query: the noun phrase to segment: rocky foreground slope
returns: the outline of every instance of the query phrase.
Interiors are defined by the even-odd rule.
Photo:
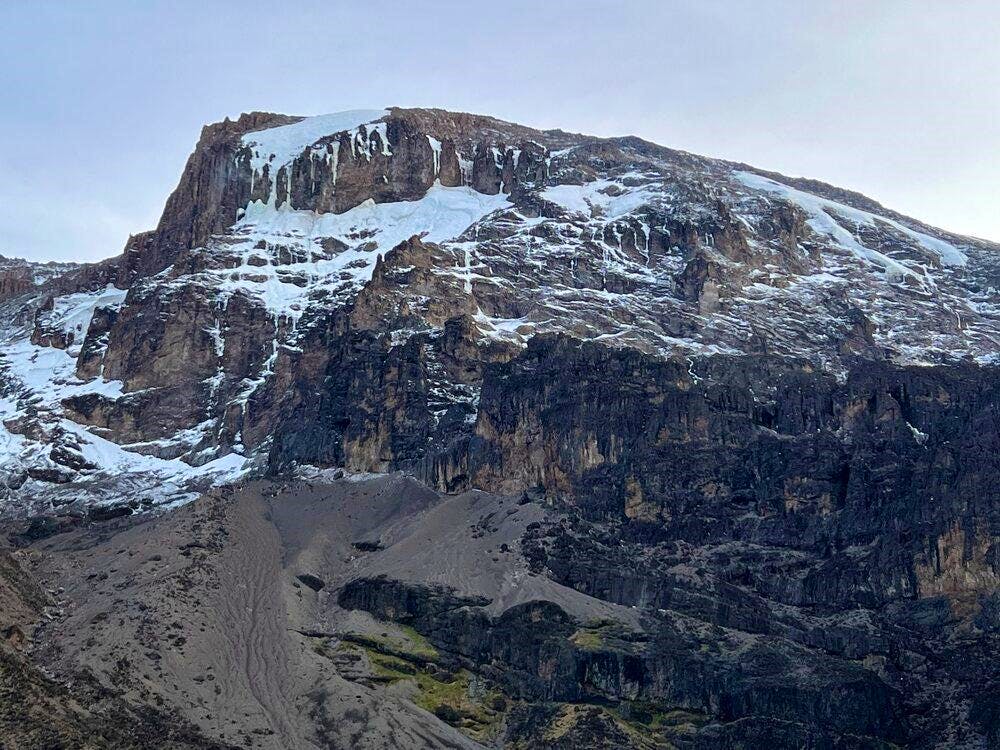
[[[46,278],[4,283],[0,380],[2,512],[32,574],[67,593],[59,615],[37,633],[32,657],[60,676],[83,668],[124,702],[163,708],[213,741],[256,747],[670,747],[987,747],[1000,741],[1000,520],[995,486],[1000,478],[1000,246],[935,230],[846,190],[663,148],[633,137],[602,139],[435,110],[389,109],[304,119],[257,112],[205,128],[156,229],[131,237],[122,256]]]

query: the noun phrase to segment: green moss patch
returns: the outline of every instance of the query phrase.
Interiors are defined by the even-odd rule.
[[[589,621],[572,634],[569,639],[578,649],[591,652],[608,651],[616,651],[630,653],[635,651],[637,636],[623,624],[615,620],[601,619],[596,619]]]
[[[439,653],[427,639],[410,626],[399,626],[402,635],[396,636],[385,634],[365,634],[349,633],[342,636],[344,640],[378,652],[421,663],[431,663],[439,661]]]
[[[622,727],[650,741],[667,742],[672,738],[676,738],[693,733],[708,721],[707,717],[699,712],[676,708],[669,708],[650,703],[637,701],[623,703],[611,711]]]
[[[488,740],[496,736],[500,723],[507,708],[507,699],[499,691],[487,687],[472,673],[463,669],[453,672],[427,661],[417,663],[393,654],[387,654],[370,647],[363,647],[372,666],[372,671],[378,681],[389,684],[401,681],[409,681],[415,688],[414,703],[476,740]]]

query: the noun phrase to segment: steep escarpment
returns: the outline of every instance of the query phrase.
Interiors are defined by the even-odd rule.
[[[211,496],[198,528],[226,528],[245,544],[264,533],[269,556],[254,561],[256,594],[295,613],[304,596],[318,602],[273,660],[258,642],[252,654],[279,678],[261,687],[249,676],[234,687],[242,707],[260,705],[259,735],[317,744],[336,721],[360,722],[334,707],[338,693],[360,695],[373,716],[391,699],[425,714],[381,727],[429,745],[497,742],[510,747],[783,747],[986,746],[995,739],[1000,518],[993,488],[999,475],[1000,248],[926,226],[851,191],[665,148],[634,137],[602,139],[439,110],[390,108],[305,118],[255,112],[205,128],[156,229],[131,237],[122,256],[48,278],[14,266],[0,268],[4,350],[0,360],[0,502],[21,543],[44,547],[47,535],[90,534],[109,521],[136,535],[149,509]],[[212,490],[251,477],[311,477],[324,492],[344,492],[343,474],[405,473],[422,481],[350,497],[386,522],[334,533],[340,517],[309,501],[322,543],[303,542],[307,521],[281,528],[281,482],[251,496]],[[136,627],[133,660],[175,687],[149,689],[213,733],[235,732],[190,707],[217,700],[178,663],[154,666],[154,627]],[[202,569],[229,580],[244,561],[215,540]],[[312,685],[292,677],[303,640]],[[232,615],[245,605],[221,599],[211,605]],[[287,573],[298,583],[287,592],[270,579]],[[99,583],[75,583],[80,601]],[[292,703],[303,727],[281,718]],[[75,644],[80,659],[104,646]],[[204,649],[239,647],[205,637]],[[276,608],[265,625],[282,632]],[[260,622],[240,621],[254,639]]]
[[[887,531],[908,505],[920,508],[921,521],[945,520],[959,513],[988,517],[987,488],[997,472],[996,449],[1000,435],[1000,414],[997,410],[1000,382],[995,371],[967,364],[936,368],[903,366],[884,361],[853,359],[840,377],[817,369],[805,361],[762,355],[739,357],[716,355],[694,363],[659,360],[634,351],[617,350],[564,337],[535,337],[519,357],[487,368],[466,465],[472,484],[512,493],[536,487],[549,496],[577,503],[594,515],[626,515],[652,521],[670,521],[670,529],[723,503],[737,503],[765,518],[792,515],[823,520],[860,503],[873,506],[848,517],[865,525],[858,532],[865,537]],[[935,497],[931,508],[923,508],[922,496]]]
[[[650,632],[633,632],[611,621],[593,620],[581,624],[551,602],[531,602],[510,607],[500,617],[490,618],[471,602],[455,601],[427,589],[399,590],[399,584],[381,580],[357,580],[342,590],[340,605],[368,611],[385,620],[407,623],[428,637],[433,644],[493,678],[506,695],[533,703],[615,705],[642,728],[643,708],[659,713],[674,712],[676,725],[660,733],[644,728],[635,732],[643,740],[669,736],[693,746],[712,746],[718,739],[699,729],[716,718],[724,725],[739,722],[769,724],[759,738],[790,745],[816,743],[823,736],[852,736],[859,747],[902,738],[894,692],[871,671],[779,640],[719,632],[699,632],[691,621],[667,616],[650,626]],[[794,662],[798,671],[794,687],[773,677]],[[608,728],[580,737],[584,743],[592,742],[616,727],[612,719]]]

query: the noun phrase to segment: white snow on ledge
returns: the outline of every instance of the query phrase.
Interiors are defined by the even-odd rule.
[[[244,134],[241,138],[242,145],[253,149],[255,153],[251,166],[257,172],[266,164],[270,163],[276,175],[277,169],[290,163],[307,148],[326,136],[354,129],[373,122],[389,115],[389,110],[353,110],[343,112],[304,118],[299,122]]]
[[[808,222],[813,230],[831,237],[840,245],[862,259],[883,267],[889,276],[916,276],[915,272],[897,261],[875,250],[868,248],[853,234],[840,224],[831,212],[860,226],[874,227],[881,222],[893,228],[940,258],[942,264],[948,266],[961,266],[967,264],[967,256],[958,248],[944,241],[909,228],[894,220],[805,192],[760,175],[743,171],[735,171],[732,176],[745,186],[785,198],[802,208],[810,217]]]
[[[583,185],[563,184],[550,186],[541,191],[541,197],[558,205],[567,210],[590,217],[596,208],[605,219],[615,219],[635,211],[657,195],[654,191],[644,188],[625,188],[620,182],[603,179],[599,179]],[[620,191],[617,195],[609,194],[615,191]]]
[[[249,204],[245,216],[233,226],[236,234],[250,233],[256,237],[278,239],[298,238],[305,239],[334,238],[352,248],[373,241],[384,252],[415,235],[423,235],[428,242],[440,242],[458,237],[468,228],[492,212],[512,206],[505,195],[486,195],[465,187],[445,187],[435,184],[419,200],[376,203],[370,199],[342,213],[318,213],[308,210],[274,209],[258,201]]]
[[[259,299],[272,315],[295,319],[301,315],[311,291],[324,286],[334,288],[348,281],[357,287],[370,280],[378,256],[416,235],[429,242],[442,243],[456,238],[489,214],[512,206],[505,195],[485,195],[466,187],[444,187],[434,184],[419,200],[377,203],[370,199],[340,214],[291,209],[284,206],[278,208],[256,201],[250,204],[245,215],[232,229],[234,236],[244,240],[235,250],[243,254],[243,263],[235,268],[209,271],[218,279],[212,284],[222,293],[242,292]],[[250,261],[260,241],[269,246],[296,246],[310,255],[321,253],[317,242],[332,237],[348,247],[333,257],[280,266],[252,265]],[[292,282],[289,271],[306,276],[309,281],[304,287]]]

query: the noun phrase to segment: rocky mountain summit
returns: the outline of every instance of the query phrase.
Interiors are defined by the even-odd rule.
[[[177,711],[213,741],[259,747],[360,747],[404,736],[413,747],[985,747],[1000,742],[1000,512],[995,491],[1000,472],[1000,246],[931,228],[848,190],[660,147],[635,137],[597,138],[438,110],[393,108],[305,118],[255,112],[206,127],[155,230],[131,236],[122,256],[53,274],[0,263],[0,511],[37,571],[72,592],[46,664],[65,673],[87,663],[110,690]],[[282,618],[266,625],[284,645],[273,664],[265,646],[213,642],[214,609],[190,652],[162,661],[162,634],[178,621],[167,580],[195,592],[247,565],[226,539],[273,545],[274,563],[250,583]],[[82,545],[96,555],[166,544],[180,529],[197,536],[218,529],[118,615],[115,640],[74,641],[116,589],[57,561]],[[216,693],[190,672],[190,658],[236,648],[249,677]],[[219,719],[237,697],[254,728],[239,736]],[[135,643],[130,670],[111,670],[122,642]],[[254,658],[284,686],[260,691]],[[366,706],[373,724],[349,713],[346,695]]]

